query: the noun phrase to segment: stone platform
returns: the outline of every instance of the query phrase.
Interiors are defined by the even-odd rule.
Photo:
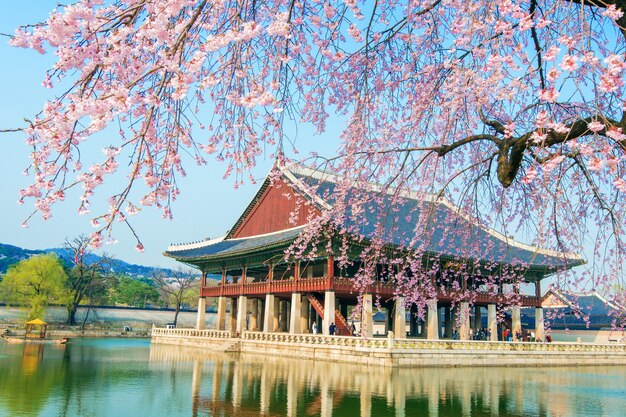
[[[599,344],[558,342],[554,343],[432,340],[394,338],[392,334],[385,338],[370,338],[301,334],[246,332],[235,338],[230,331],[152,328],[152,343],[187,346],[237,354],[271,355],[276,356],[389,367],[470,366],[571,366],[594,365],[626,365],[626,344]]]

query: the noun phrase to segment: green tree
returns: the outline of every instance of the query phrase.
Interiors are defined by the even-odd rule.
[[[111,302],[114,304],[118,304],[138,307],[142,307],[147,303],[153,303],[159,301],[159,293],[152,285],[126,276],[117,277],[115,285],[110,291]]]
[[[47,305],[52,302],[64,302],[68,296],[67,287],[68,278],[57,256],[53,254],[33,256],[14,265],[9,269],[0,285],[2,295],[7,303],[24,306],[28,309],[28,319],[43,317]]]
[[[72,263],[75,265],[68,271],[68,296],[65,304],[68,312],[67,324],[76,325],[76,312],[80,304],[86,299],[90,299],[98,297],[105,289],[103,282],[103,276],[110,268],[111,259],[108,256],[104,255],[96,260],[91,260],[92,251],[89,248],[89,238],[83,234],[71,240],[66,240],[65,247],[74,254]]]

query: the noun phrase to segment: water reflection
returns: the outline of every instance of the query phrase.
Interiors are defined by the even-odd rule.
[[[401,417],[415,414],[431,416],[464,416],[481,415],[504,416],[549,416],[622,415],[626,405],[626,368],[453,368],[421,369],[392,369],[249,355],[235,356],[191,348],[160,345],[152,345],[150,351],[151,366],[164,366],[183,369],[192,367],[192,415],[227,416],[358,416],[390,416]]]
[[[0,342],[0,417],[32,416],[45,417],[77,416],[112,417],[190,417],[194,416],[225,417],[245,416],[288,417],[295,416],[360,417],[411,416],[623,416],[626,408],[626,367],[551,368],[467,368],[391,369],[257,356],[234,356],[189,348],[149,344],[149,340],[95,339],[74,339],[65,347],[46,345],[8,345]]]

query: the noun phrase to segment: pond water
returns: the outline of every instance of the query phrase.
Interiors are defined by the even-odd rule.
[[[237,357],[188,348],[149,344],[149,340],[121,339],[73,339],[66,346],[40,345],[10,345],[0,342],[0,416],[138,416],[162,417],[189,416],[350,416],[442,416],[626,416],[626,367],[534,368],[462,368],[390,369],[268,357],[245,356]]]

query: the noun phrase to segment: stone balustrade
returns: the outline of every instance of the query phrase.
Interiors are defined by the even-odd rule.
[[[228,331],[184,329],[168,329],[154,328],[152,332],[152,343],[170,344],[207,349],[218,352],[228,352],[247,355],[251,354],[310,359],[389,367],[454,366],[561,366],[584,365],[626,365],[626,344],[600,344],[556,342],[552,343],[439,340],[394,338],[391,331],[388,338],[365,338],[346,336],[333,336],[306,334],[272,333],[245,331],[236,338]]]
[[[257,332],[246,332],[242,335],[244,340],[262,341],[295,344],[309,344],[323,346],[346,346],[362,348],[408,350],[437,350],[448,351],[452,350],[493,351],[522,351],[545,352],[553,351],[568,352],[626,352],[626,344],[599,344],[559,342],[547,343],[525,342],[511,342],[438,340],[416,339],[372,338],[368,339],[348,336],[331,336],[304,334],[271,333]]]
[[[386,349],[390,346],[388,339],[380,338],[367,339],[358,337],[346,336],[331,336],[307,334],[272,333],[256,332],[246,332],[242,335],[244,340],[278,343],[295,344],[316,345],[314,346],[340,347],[344,346],[348,347],[361,348]]]
[[[151,334],[153,338],[156,337],[174,337],[181,338],[179,337],[192,338],[203,338],[226,339],[230,339],[232,335],[230,331],[222,331],[210,329],[200,330],[189,328],[168,329],[164,328],[158,328],[154,327]]]

